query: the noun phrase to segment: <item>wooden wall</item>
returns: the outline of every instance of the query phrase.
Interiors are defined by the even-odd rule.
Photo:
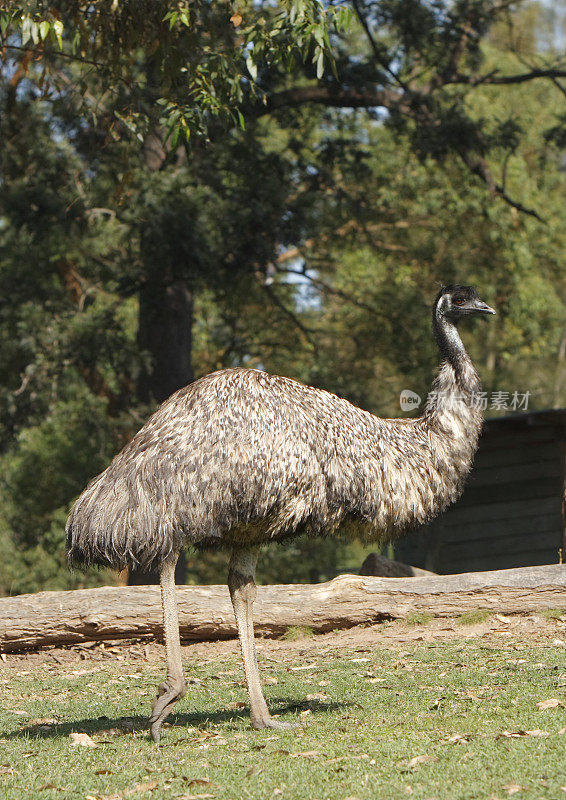
[[[429,525],[409,534],[395,544],[395,558],[411,565],[446,574],[558,563],[560,547],[566,557],[565,526],[563,500],[565,488],[566,410],[515,415],[486,422],[474,466],[463,495],[457,503]]]

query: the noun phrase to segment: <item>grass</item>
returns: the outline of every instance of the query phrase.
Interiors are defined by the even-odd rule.
[[[312,628],[307,626],[291,626],[287,628],[287,629],[282,638],[288,641],[295,641],[303,638],[310,637],[314,636],[314,632]]]
[[[460,615],[458,619],[458,624],[466,626],[467,625],[473,625],[482,623],[488,620],[492,614],[492,612],[486,609],[474,609]]]
[[[428,624],[433,618],[433,615],[427,612],[410,612],[405,618],[406,623],[413,626],[424,625]]]
[[[559,620],[563,619],[566,615],[566,611],[559,609],[546,609],[541,612],[541,614],[545,619],[550,620],[554,619]]]
[[[98,661],[4,669],[0,676],[0,800],[21,798],[106,800],[176,798],[190,799],[269,798],[287,800],[396,800],[405,797],[421,800],[502,800],[516,793],[518,800],[552,800],[565,796],[566,711],[563,707],[539,711],[536,702],[563,696],[566,683],[563,648],[521,645],[490,646],[480,641],[412,644],[404,650],[336,649],[278,651],[268,660],[260,656],[266,694],[272,711],[289,720],[301,715],[309,722],[303,730],[278,732],[250,730],[239,659],[235,655],[205,663],[186,664],[188,674],[193,680],[163,736],[160,748],[150,742],[142,725],[161,674],[160,665],[123,661]],[[88,733],[97,747],[73,746],[70,733]]]

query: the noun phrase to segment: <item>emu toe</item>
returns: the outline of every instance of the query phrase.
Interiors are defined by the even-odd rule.
[[[259,719],[255,718],[251,718],[251,727],[255,730],[267,729],[283,730],[304,727],[304,722],[293,722],[281,721],[270,716],[268,717]]]
[[[158,694],[153,703],[152,712],[149,718],[150,733],[153,740],[158,744],[160,740],[161,728],[163,722],[172,710],[176,702],[184,696],[185,692],[184,681],[169,678],[163,683],[159,685]]]

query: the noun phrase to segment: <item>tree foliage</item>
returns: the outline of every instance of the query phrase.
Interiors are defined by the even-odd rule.
[[[19,68],[28,74],[33,66],[41,90],[49,96],[65,82],[65,61],[80,65],[80,77],[75,89],[95,116],[100,96],[87,98],[88,76],[95,71],[103,92],[112,95],[114,117],[142,140],[160,120],[173,150],[193,134],[209,137],[219,121],[242,126],[251,117],[307,103],[386,111],[401,130],[410,127],[413,149],[440,160],[453,152],[497,194],[523,210],[528,210],[507,193],[503,184],[493,173],[487,157],[502,142],[509,151],[514,148],[519,130],[509,119],[489,128],[467,108],[466,99],[480,85],[506,86],[544,79],[555,82],[566,76],[566,63],[548,47],[542,54],[509,36],[504,45],[513,57],[506,68],[487,69],[482,43],[495,25],[505,23],[514,31],[513,10],[527,3],[517,1],[463,0],[454,3],[419,0],[354,0],[342,3],[317,0],[285,0],[281,3],[168,1],[129,2],[69,0],[57,3],[29,0],[0,14],[0,27],[6,52],[18,58]],[[562,120],[557,118],[555,128],[562,131]]]
[[[66,587],[108,581],[108,574],[69,574],[64,567],[64,521],[71,501],[141,425],[157,402],[193,377],[215,369],[243,364],[280,372],[332,390],[376,413],[397,416],[399,391],[408,387],[425,396],[437,356],[429,331],[429,306],[440,282],[476,282],[500,312],[493,326],[476,326],[467,337],[487,390],[532,391],[531,408],[564,404],[566,355],[564,245],[564,66],[552,43],[544,7],[468,0],[452,3],[397,0],[343,3],[72,2],[12,4],[0,14],[5,63],[0,73],[2,124],[0,222],[0,462],[0,593]],[[265,557],[262,577],[271,581],[310,580],[362,562],[362,553],[333,540],[298,541]],[[225,554],[189,557],[190,581],[223,580]]]

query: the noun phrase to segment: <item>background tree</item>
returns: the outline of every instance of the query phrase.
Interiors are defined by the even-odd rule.
[[[521,4],[385,2],[351,3],[351,26],[344,32],[345,13],[312,2],[270,7],[259,4],[149,3],[144,16],[127,3],[74,3],[13,5],[1,22],[7,62],[2,72],[2,179],[0,297],[3,387],[0,438],[4,479],[0,501],[0,591],[13,592],[108,580],[107,575],[68,575],[63,562],[63,523],[71,500],[138,428],[155,403],[192,378],[216,368],[245,364],[288,374],[335,391],[379,414],[396,415],[402,387],[425,393],[436,356],[429,332],[428,310],[439,281],[457,279],[480,283],[498,306],[497,330],[477,329],[472,343],[487,389],[531,389],[538,408],[564,403],[564,207],[561,63],[547,32],[546,10]],[[264,558],[264,579],[293,581],[329,577],[339,568],[359,566],[363,554],[348,546],[295,541],[289,549],[276,548]],[[190,580],[219,580],[221,556],[191,558]]]

